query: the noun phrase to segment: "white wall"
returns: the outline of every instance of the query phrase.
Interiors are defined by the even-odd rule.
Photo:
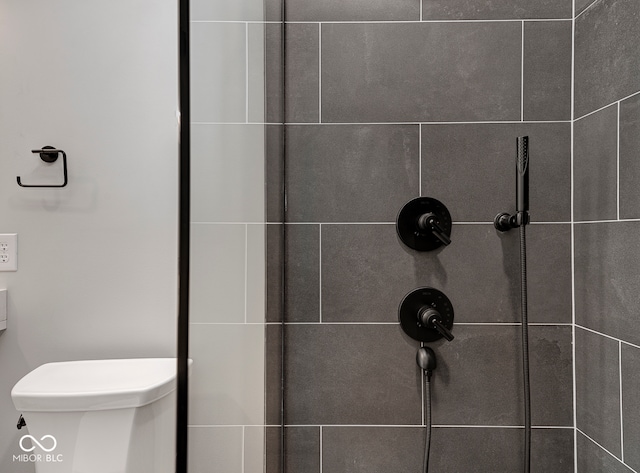
[[[12,454],[19,453],[15,411],[10,398],[10,389],[20,377],[43,362],[114,357],[174,356],[177,294],[177,205],[178,133],[176,121],[177,95],[177,0],[0,0],[0,233],[19,233],[19,269],[16,273],[0,272],[0,287],[8,288],[8,329],[0,335],[0,472],[33,471],[12,462]],[[16,183],[16,176],[21,175],[24,183],[54,183],[62,180],[60,162],[47,166],[29,150],[49,144],[64,149],[68,154],[69,186],[63,189],[22,189]]]

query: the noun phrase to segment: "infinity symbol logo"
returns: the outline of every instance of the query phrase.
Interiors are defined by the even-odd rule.
[[[50,452],[54,450],[57,446],[57,442],[55,438],[51,435],[44,435],[39,441],[43,441],[46,439],[50,439],[53,441],[53,445],[51,448],[47,448],[35,438],[28,434],[20,438],[19,444],[22,450],[26,452],[31,452],[35,450],[36,446],[40,447],[44,452]],[[32,444],[31,448],[27,448],[23,445],[23,441],[28,438],[31,440]]]

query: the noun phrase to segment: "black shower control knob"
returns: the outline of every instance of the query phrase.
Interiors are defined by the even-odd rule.
[[[449,245],[452,225],[451,215],[444,204],[435,199],[427,197],[419,197],[405,204],[399,213],[396,220],[396,229],[402,243],[411,248],[418,251],[429,251],[437,249],[444,245]]]
[[[454,338],[450,330],[453,326],[454,313],[452,305],[446,295],[439,290],[429,287],[421,287],[412,291],[405,296],[400,305],[398,313],[401,326],[407,335],[416,340],[424,342],[430,342],[445,338],[450,341]]]

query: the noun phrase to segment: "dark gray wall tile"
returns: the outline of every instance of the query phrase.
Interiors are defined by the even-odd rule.
[[[384,222],[394,221],[397,213],[404,203],[418,195],[419,181],[419,125],[362,125],[344,126],[322,125],[287,126],[287,187],[288,205],[287,222],[354,222],[361,221]]]
[[[285,427],[285,467],[284,471],[288,473],[320,473],[320,427]]]
[[[497,23],[330,24],[322,26],[322,121],[336,122],[442,121],[453,120],[520,120],[521,23],[501,22]]]
[[[624,451],[624,458],[626,463],[636,470],[640,469],[640,431],[640,379],[637,374],[640,373],[640,349],[622,343],[621,351],[622,357],[622,403]]]
[[[617,459],[587,438],[582,433],[578,431],[577,438],[577,459],[578,473],[632,473],[632,470],[628,468]]]
[[[322,321],[388,322],[397,321],[398,306],[406,293],[419,286],[432,286],[446,293],[454,306],[456,322],[515,322],[520,320],[520,285],[518,237],[516,233],[498,234],[492,225],[454,225],[452,231],[452,245],[434,252],[416,252],[403,246],[396,234],[395,225],[322,225]],[[534,225],[529,227],[529,316],[531,321],[551,323],[571,323],[571,237],[569,225]],[[554,268],[554,276],[550,277],[548,268]]]
[[[523,406],[521,356],[521,328],[517,326],[454,326],[456,338],[451,343],[439,342],[436,351],[438,366],[432,381],[433,401],[433,418],[435,424],[520,425],[524,423]],[[530,327],[530,352],[532,412],[533,425],[572,425],[572,366],[571,327]]]
[[[265,427],[265,473],[282,473],[283,458],[282,457],[282,432],[283,428],[281,426],[275,427]]]
[[[482,472],[501,473],[510,473],[522,471],[523,459],[523,429],[487,428],[434,428],[430,464],[431,470],[440,473]],[[532,429],[532,457],[531,472],[536,473],[573,473],[573,430]]]
[[[574,219],[578,221],[585,220],[594,220],[617,219],[617,104],[600,111],[575,122],[574,129]]]
[[[424,428],[414,427],[323,427],[323,471],[334,473],[377,473],[400,472],[416,472],[421,470],[424,446],[423,436]]]
[[[265,21],[282,21],[282,7],[285,0],[265,0],[264,5],[265,17]]]
[[[446,19],[450,20],[473,19],[521,19],[544,18],[554,19],[571,18],[572,10],[571,0],[499,0],[495,1],[477,0],[423,0],[423,19],[427,20]]]
[[[576,323],[592,329],[640,345],[640,329],[637,315],[640,311],[640,302],[637,296],[640,291],[640,256],[635,243],[640,227],[640,222],[616,222],[612,223],[581,224],[575,226],[575,293]]]
[[[640,180],[640,137],[640,94],[624,101],[620,105],[620,146],[619,155],[620,169],[619,175],[620,195],[620,218],[640,218]]]
[[[575,12],[576,16],[578,15],[588,7],[594,3],[599,0],[574,0],[575,2]]]
[[[286,322],[320,322],[320,258],[319,251],[320,225],[291,225],[287,224],[285,230],[285,238],[287,251],[286,260],[286,312],[285,316]]]
[[[596,3],[576,19],[575,32],[575,116],[578,117],[630,95],[640,90],[640,55],[635,53],[640,49],[640,3],[636,0],[603,0]]]
[[[524,120],[571,120],[572,21],[555,21],[551,22],[525,22],[524,62]]]
[[[265,127],[265,144],[266,156],[265,177],[266,213],[268,222],[284,222],[284,134],[283,136],[284,127],[280,125],[269,125]]]
[[[282,32],[283,26],[280,24],[270,23],[265,25],[265,90],[266,121],[269,123],[284,123],[283,99],[284,81],[284,71],[282,58],[283,38]]]
[[[267,225],[266,236],[266,322],[282,322],[284,317],[282,300],[283,298],[283,274],[284,266],[283,251],[284,225]]]
[[[285,326],[285,373],[286,385],[285,400],[287,424],[419,424],[421,420],[421,387],[415,356],[418,345],[406,337],[398,325],[365,325],[293,324]]]
[[[455,221],[479,221],[492,222],[498,212],[513,212],[515,205],[515,174],[516,136],[526,135],[530,136],[530,184],[531,216],[533,221],[569,221],[571,217],[571,180],[571,127],[569,123],[536,124],[526,123],[522,124],[480,124],[422,125],[422,194],[441,200],[449,209]]]
[[[319,24],[286,24],[286,31],[286,121],[290,123],[319,122],[319,29]]]
[[[578,428],[612,453],[619,457],[621,453],[620,408],[619,351],[618,342],[582,329],[577,328],[575,333],[576,345],[575,351],[576,359],[576,420]]]
[[[369,21],[373,20],[396,21],[401,20],[416,21],[420,19],[419,3],[413,0],[396,0],[392,2],[384,0],[287,0],[287,21]]]
[[[282,350],[283,346],[282,327],[280,324],[267,324],[265,328],[265,419],[266,425],[280,425],[282,420]]]

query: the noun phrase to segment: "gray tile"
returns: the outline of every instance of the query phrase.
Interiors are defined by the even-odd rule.
[[[518,124],[470,124],[448,125],[422,125],[422,194],[437,198],[447,205],[455,221],[492,221],[498,212],[513,212],[515,208],[515,175],[516,137],[527,134],[530,138],[530,191],[531,217],[533,221],[571,221],[571,126],[567,123],[542,124],[538,123]]]
[[[266,320],[266,273],[267,269],[266,258],[266,224],[253,224],[247,225],[246,260],[246,279],[245,283],[246,287],[245,301],[246,309],[246,321],[249,323],[264,323]]]
[[[266,213],[268,222],[284,222],[284,216],[284,126],[276,125],[269,125],[265,127],[265,134],[266,142],[264,143],[266,156],[265,183],[266,188],[265,192],[266,196]]]
[[[283,8],[284,0],[264,0],[264,8],[265,10],[264,17],[266,21],[277,22],[282,20],[282,12]]]
[[[523,389],[521,361],[521,328],[516,326],[456,326],[454,332],[456,337],[451,343],[437,342],[436,355],[438,359],[438,366],[432,380],[433,404],[433,424],[514,425],[523,425]],[[532,425],[544,425],[569,426],[573,424],[572,405],[572,366],[571,327],[544,327],[534,326],[529,328],[532,413]]]
[[[283,247],[284,237],[284,225],[276,225],[272,224],[267,226],[267,248],[266,263],[267,267],[266,282],[266,322],[280,322],[284,320],[283,293],[284,255]]]
[[[255,123],[266,123],[266,67],[268,67],[266,55],[266,23],[247,23],[247,114],[247,121]]]
[[[240,2],[236,0],[220,0],[213,2],[206,0],[194,0],[191,4],[191,21],[261,21],[264,19],[263,6],[263,0],[248,0]]]
[[[416,472],[421,470],[424,445],[423,436],[424,429],[417,427],[323,427],[323,447],[322,456],[323,471],[334,473],[365,473]]]
[[[287,251],[286,256],[285,286],[286,290],[285,297],[286,305],[285,322],[316,322],[320,320],[320,258],[319,251],[320,225],[285,225],[285,238]]]
[[[575,332],[576,346],[575,350],[576,364],[576,424],[579,429],[613,454],[619,457],[621,453],[620,394],[618,342],[579,328]]]
[[[632,470],[627,467],[617,459],[587,438],[582,433],[578,431],[577,440],[577,464],[579,473],[632,473]]]
[[[283,99],[284,81],[283,52],[283,24],[270,23],[265,26],[265,94],[266,110],[265,114],[267,123],[284,123],[284,103]]]
[[[415,356],[418,344],[406,338],[397,325],[375,325],[293,324],[285,326],[285,377],[286,381],[285,400],[285,420],[287,424],[305,425],[322,424],[419,424],[421,420],[421,392],[419,375],[415,363]]]
[[[572,21],[554,21],[552,22],[525,22],[524,65],[524,120],[571,120],[572,38]]]
[[[640,55],[636,54],[640,47],[640,3],[635,0],[604,0],[596,3],[576,19],[575,32],[575,116],[578,117],[630,95],[640,90],[640,76],[637,72],[640,68]]]
[[[618,112],[617,105],[613,105],[596,113],[575,122],[574,129],[574,217],[575,221],[586,220],[594,220],[617,219],[617,120]]]
[[[640,193],[637,188],[640,181],[640,161],[638,157],[640,153],[640,95],[638,95],[620,103],[620,144],[619,155],[620,214],[620,218],[640,218]]]
[[[319,24],[286,24],[286,86],[286,121],[290,123],[319,122],[319,41]]]
[[[575,12],[576,16],[578,15],[588,7],[594,3],[599,0],[574,0],[575,4]]]
[[[327,0],[323,1],[311,0],[287,0],[287,21],[370,21],[374,20],[395,21],[407,20],[418,21],[420,16],[419,3],[412,0],[398,0],[391,2],[384,0]]]
[[[287,157],[287,222],[321,222],[394,221],[398,211],[405,202],[418,195],[419,179],[419,129],[417,125],[347,125],[343,126],[306,125],[287,127],[286,153]]]
[[[266,427],[265,454],[265,473],[282,473],[283,463],[282,447],[283,435],[283,429],[282,425],[277,427]]]
[[[244,463],[242,473],[264,473],[266,450],[266,444],[267,440],[266,427],[260,426],[244,426],[244,447],[243,451]]]
[[[188,456],[189,473],[211,473],[211,465],[216,465],[216,471],[227,473],[242,473],[243,431],[243,427],[201,427],[189,429]]]
[[[495,1],[473,0],[423,0],[423,19],[428,20],[442,19],[449,20],[474,19],[542,19],[547,18],[552,19],[571,18],[572,12],[572,5],[571,0],[499,0]]]
[[[575,293],[576,323],[592,329],[640,345],[640,328],[637,323],[640,304],[637,295],[640,290],[640,275],[638,271],[640,260],[635,240],[640,228],[640,222],[617,222],[611,223],[584,224],[575,226]]]
[[[497,23],[415,23],[393,24],[325,24],[322,28],[322,121],[333,122],[516,120],[520,120],[521,27],[519,23],[501,22]]]
[[[533,429],[531,437],[532,439],[531,471],[534,473],[570,473],[574,472],[574,429]]]
[[[438,251],[422,253],[407,249],[398,239],[394,224],[384,225],[322,225],[322,320],[326,322],[396,322],[399,303],[406,294],[418,286],[432,286],[446,293],[455,308],[455,322],[515,322],[520,320],[520,283],[518,235],[513,232],[499,236],[492,224],[480,225],[453,225],[451,245]],[[529,225],[528,249],[529,317],[532,322],[571,323],[571,237],[569,225]],[[549,267],[554,267],[554,275],[549,274]]]
[[[640,470],[640,450],[638,447],[640,444],[640,395],[640,380],[637,375],[640,371],[640,349],[622,343],[621,351],[622,389],[623,440],[624,438],[624,458],[626,463],[636,470]]]
[[[285,436],[285,471],[289,473],[320,473],[320,427],[286,427],[284,432]]]
[[[268,425],[280,425],[282,422],[282,355],[283,351],[282,326],[279,324],[267,324],[265,328],[265,423]]]

